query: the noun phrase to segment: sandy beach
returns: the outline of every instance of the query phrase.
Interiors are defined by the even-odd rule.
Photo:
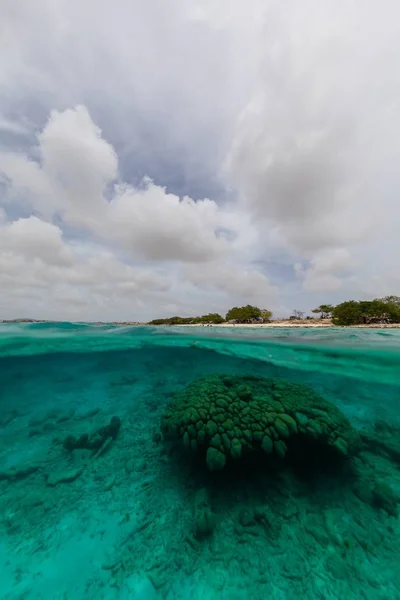
[[[236,324],[226,323],[205,325],[203,324],[193,324],[171,325],[173,327],[202,327],[225,328],[255,328],[259,329],[278,328],[329,328],[335,327],[330,320],[313,321],[311,322],[306,320],[293,322],[294,321],[279,320],[268,323],[250,323],[248,324],[244,323]],[[354,325],[350,327],[357,328],[379,329],[386,328],[400,328],[400,323],[395,324],[372,324]]]

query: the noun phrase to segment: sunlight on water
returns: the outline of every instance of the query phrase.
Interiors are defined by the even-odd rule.
[[[65,323],[0,325],[0,385],[2,434],[0,472],[0,597],[9,600],[105,599],[306,600],[396,600],[400,598],[400,526],[397,506],[400,495],[400,330],[317,329],[151,328]]]

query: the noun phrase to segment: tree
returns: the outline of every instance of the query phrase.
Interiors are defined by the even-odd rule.
[[[296,319],[303,319],[304,315],[304,311],[301,311],[297,309],[294,309],[293,311],[293,315],[295,318]]]
[[[333,309],[332,316],[333,325],[346,326],[364,323],[363,322],[363,317],[361,308],[358,302],[354,301],[347,301],[338,305]],[[320,311],[315,310],[316,313]]]
[[[400,322],[400,306],[382,301],[377,299],[372,301],[347,301],[340,304],[333,309],[332,316],[332,320],[335,325],[348,325],[369,324],[378,322],[395,323]]]
[[[211,313],[206,315],[194,317],[181,317],[177,316],[166,318],[161,318],[152,320],[147,324],[152,325],[174,325],[197,324],[216,324],[223,323],[224,321],[223,317],[217,313]]]
[[[209,313],[211,314],[204,315],[200,317],[200,321],[203,323],[218,324],[225,322],[223,318],[220,314],[216,313]]]
[[[400,296],[390,295],[391,296],[387,296],[381,299],[380,300],[385,303],[393,304],[400,307]]]
[[[321,319],[330,317],[334,308],[332,305],[328,304],[323,304],[311,311],[315,314],[319,314],[321,315]]]
[[[390,302],[386,302],[378,299],[371,301],[360,301],[360,306],[362,313],[364,323],[379,322],[397,322],[400,318],[400,306]]]
[[[400,303],[395,302],[397,303],[385,303],[386,305],[386,309],[388,318],[390,322],[395,323],[400,323]]]
[[[264,322],[269,322],[271,319],[273,314],[272,311],[271,311],[267,309],[261,309],[261,317]]]
[[[261,316],[261,309],[257,307],[249,305],[239,307],[234,307],[229,310],[226,315],[226,321],[233,320],[244,322],[249,321],[253,319],[259,319]]]

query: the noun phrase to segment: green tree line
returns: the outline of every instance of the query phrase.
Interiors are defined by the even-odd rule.
[[[167,318],[154,319],[147,324],[154,325],[174,325],[197,324],[219,324],[225,321],[221,315],[217,313],[211,313],[206,315],[195,317],[183,317],[175,316]]]
[[[334,325],[343,326],[347,326],[364,324],[385,323],[400,323],[400,298],[393,296],[389,296],[382,299],[377,299],[370,301],[346,301],[332,308],[332,321]]]
[[[323,304],[311,310],[312,314],[320,315],[320,319],[331,318],[334,325],[341,326],[347,326],[363,324],[386,323],[400,323],[400,296],[387,296],[386,297],[369,301],[356,301],[352,300],[343,302],[335,306],[328,304]],[[218,324],[233,321],[237,323],[262,322],[267,322],[271,320],[273,314],[270,310],[248,305],[240,307],[236,306],[228,310],[224,318],[218,312],[195,317],[183,317],[177,316],[149,321],[149,325],[175,325],[198,324]],[[303,311],[295,310],[292,318],[299,319],[303,317]]]
[[[255,320],[264,322],[270,320],[272,316],[272,312],[266,309],[261,309],[257,307],[249,305],[239,307],[233,307],[227,312],[225,318],[217,313],[212,313],[196,317],[181,317],[177,316],[161,319],[156,319],[149,322],[150,325],[174,325],[197,324],[219,324],[228,321],[233,321],[245,323],[250,322]]]

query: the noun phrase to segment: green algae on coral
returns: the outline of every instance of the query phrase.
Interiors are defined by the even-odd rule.
[[[282,459],[287,455],[291,440],[305,440],[322,444],[339,458],[345,458],[358,448],[359,436],[339,409],[306,386],[280,380],[243,376],[212,375],[200,378],[178,393],[164,415],[162,426],[164,434],[181,438],[187,448],[204,453],[207,467],[212,471],[222,470],[228,462],[256,453],[275,456]]]

